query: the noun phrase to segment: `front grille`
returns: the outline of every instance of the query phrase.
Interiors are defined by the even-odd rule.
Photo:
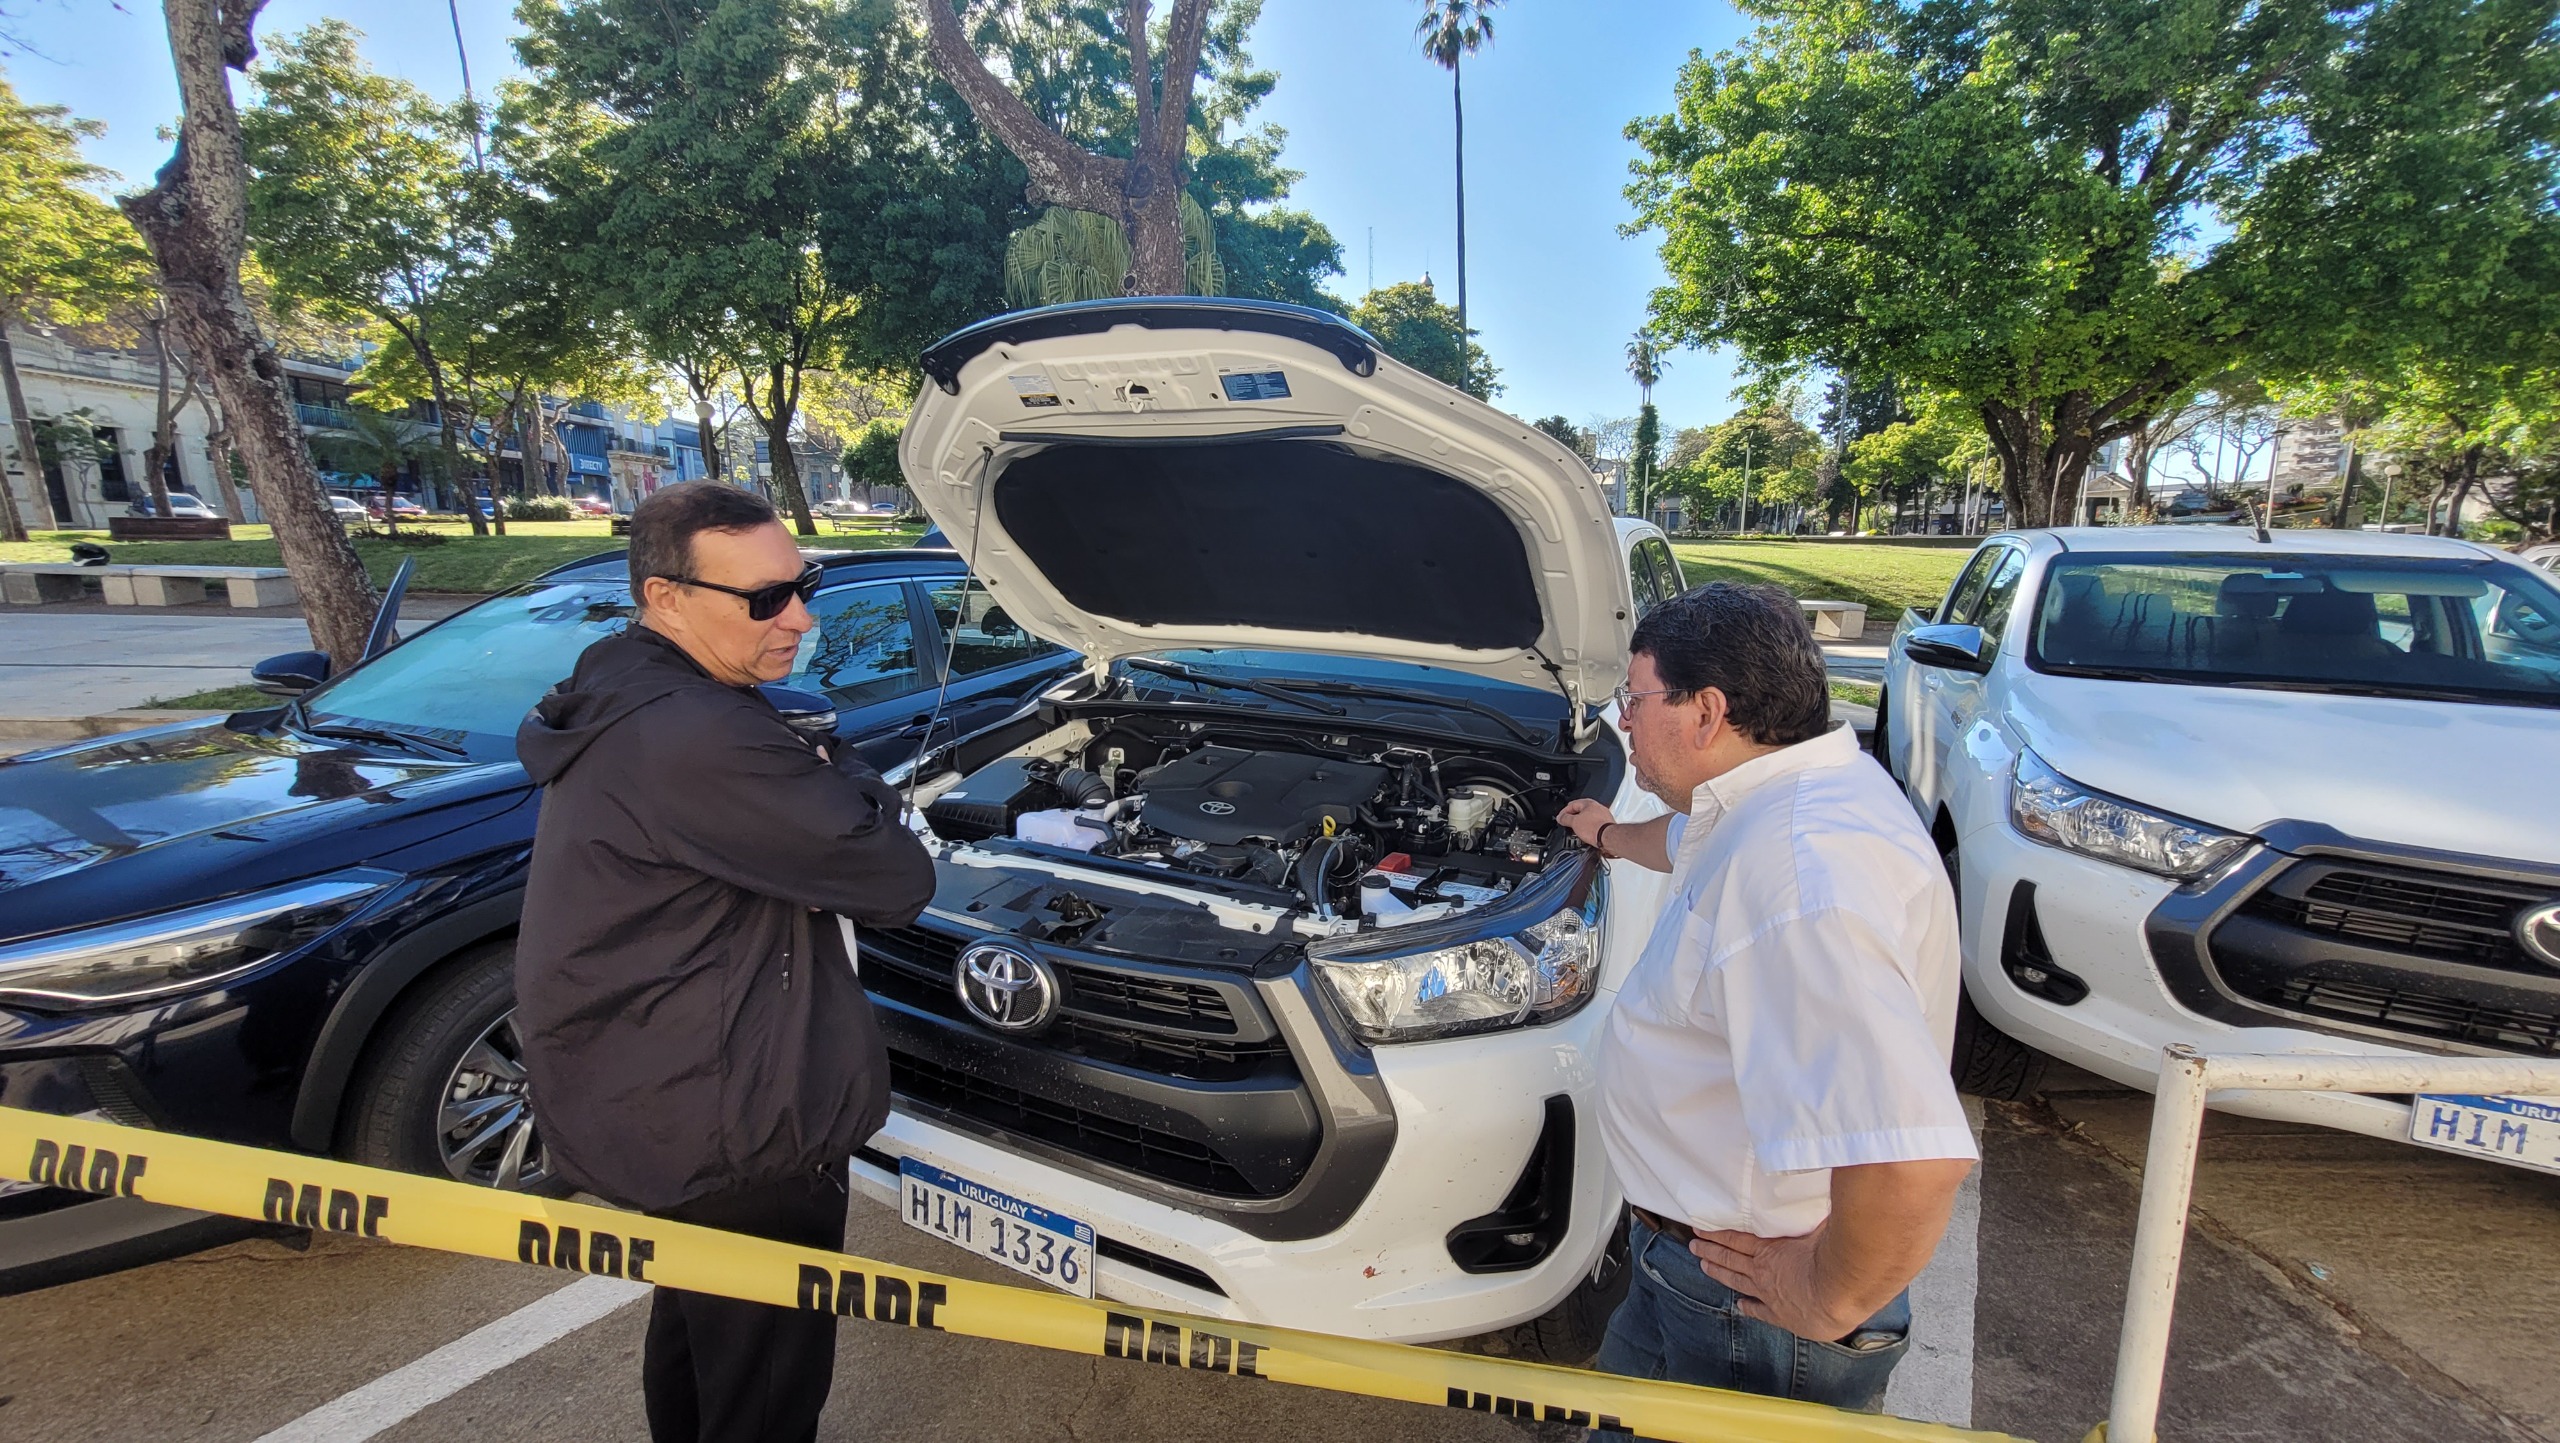
[[[2496,1006],[2409,990],[2313,977],[2293,977],[2266,991],[2257,999],[2306,1016],[2360,1024],[2416,1036],[2534,1056],[2560,1057],[2560,1012]]]
[[[1210,1194],[1240,1197],[1262,1196],[1239,1169],[1212,1147],[1177,1135],[1078,1108],[963,1072],[893,1048],[890,1055],[893,1090],[914,1100],[1095,1160],[1110,1163],[1158,1180]]]
[[[2296,864],[2248,900],[2239,911],[2289,928],[2383,950],[2498,969],[2548,975],[2550,971],[2523,951],[2515,939],[2514,926],[2518,912],[2548,897],[2548,892],[2507,883],[2452,874],[2352,866],[2315,861]]]
[[[1275,1037],[1255,1043],[1237,1038],[1238,1024],[1224,996],[1212,987],[1052,961],[1062,983],[1062,1012],[1055,1024],[1024,1043],[1086,1059],[1192,1081],[1238,1081],[1262,1073],[1289,1058],[1286,1042]],[[959,943],[930,933],[903,929],[864,935],[865,985],[874,995],[949,1019],[976,1024],[955,994],[952,979]],[[1133,1015],[1142,1025],[1120,1025],[1109,1019]]]

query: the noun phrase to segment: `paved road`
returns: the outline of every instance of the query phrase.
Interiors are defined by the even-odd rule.
[[[65,718],[107,714],[198,691],[246,683],[250,666],[267,657],[312,646],[307,626],[298,615],[280,610],[239,617],[215,608],[139,609],[66,606],[0,612],[0,717]],[[477,598],[419,598],[403,604],[403,623],[421,623],[439,618]]]
[[[644,1436],[635,1378],[645,1308],[613,1284],[324,1236],[300,1250],[267,1239],[8,1300],[0,1372],[0,1437],[56,1440],[471,1439],[475,1443],[582,1443]],[[2560,1179],[2304,1128],[2217,1119],[2210,1131],[2173,1352],[2163,1437],[2257,1443],[2409,1438],[2432,1443],[2560,1443],[2560,1374],[2549,1365],[2551,1299],[2560,1289]],[[2058,1443],[2077,1443],[2103,1411],[2132,1226],[2147,1099],[2081,1079],[2032,1104],[1989,1107],[1974,1232],[1958,1226],[1919,1297],[1935,1330],[1897,1378],[1897,1410]],[[826,1440],[1168,1440],[1197,1438],[1503,1440],[1523,1435],[1500,1420],[892,1329],[847,1325]],[[917,1266],[1009,1280],[857,1203],[848,1248]]]

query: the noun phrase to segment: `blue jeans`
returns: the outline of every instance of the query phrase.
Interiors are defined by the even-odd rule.
[[[1893,1334],[1890,1342],[1861,1351],[1836,1342],[1809,1340],[1740,1313],[1736,1293],[1705,1273],[1685,1243],[1657,1232],[1640,1218],[1629,1222],[1631,1277],[1628,1295],[1612,1317],[1595,1365],[1602,1371],[1641,1378],[1696,1384],[1872,1411],[1880,1409],[1891,1371],[1908,1350],[1911,1313],[1907,1292],[1895,1298],[1857,1331]]]

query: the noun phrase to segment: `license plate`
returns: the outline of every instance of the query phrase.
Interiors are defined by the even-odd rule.
[[[909,1225],[1081,1298],[1092,1298],[1093,1227],[910,1158],[900,1160],[902,1215]]]
[[[2560,1174],[2560,1098],[2533,1098],[2490,1095],[2417,1095],[2413,1100],[2409,1138],[2418,1144]]]

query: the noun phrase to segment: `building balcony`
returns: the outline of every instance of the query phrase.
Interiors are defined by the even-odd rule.
[[[346,429],[350,424],[350,414],[343,408],[331,405],[295,401],[294,407],[298,420],[306,427],[325,429]]]

